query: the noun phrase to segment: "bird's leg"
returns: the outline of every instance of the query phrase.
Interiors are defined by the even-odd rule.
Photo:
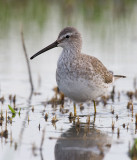
[[[94,106],[94,114],[96,114],[96,105],[95,100],[93,100]]]
[[[74,117],[76,117],[76,104],[74,102]]]
[[[93,124],[93,129],[95,125],[96,116],[96,113],[94,113],[94,117]]]

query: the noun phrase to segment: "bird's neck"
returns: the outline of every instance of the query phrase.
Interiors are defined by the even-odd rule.
[[[82,51],[76,48],[63,48],[63,50],[61,56],[61,57],[69,59],[73,59],[77,57],[78,55],[79,57],[79,55],[81,52]]]
[[[62,68],[63,66],[67,66],[67,65],[72,63],[76,60],[77,60],[81,53],[77,51],[72,49],[73,48],[69,49],[70,48],[66,49],[68,48],[63,48],[63,50],[58,60],[57,66],[58,68]]]

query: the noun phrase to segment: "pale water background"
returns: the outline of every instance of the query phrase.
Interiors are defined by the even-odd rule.
[[[5,103],[0,105],[5,118],[5,111],[8,110],[8,115],[12,116],[8,108],[9,103],[8,96],[11,94],[17,96],[17,108],[21,108],[21,115],[14,118],[12,124],[8,123],[8,138],[6,139],[1,137],[0,144],[0,159],[4,160],[9,159],[45,159],[52,160],[57,159],[59,151],[63,154],[67,153],[56,147],[57,138],[61,136],[67,137],[70,133],[74,133],[73,127],[75,128],[68,118],[69,112],[73,112],[73,107],[72,103],[65,103],[64,108],[70,111],[64,114],[60,113],[60,107],[55,108],[50,105],[44,106],[41,102],[48,100],[54,95],[52,88],[56,86],[56,80],[55,76],[57,61],[62,50],[60,47],[49,51],[30,62],[31,66],[32,74],[36,92],[40,92],[40,95],[32,97],[31,105],[34,106],[34,112],[31,111],[32,107],[28,103],[28,98],[30,93],[30,89],[25,58],[23,52],[20,31],[22,25],[24,33],[26,47],[29,56],[31,56],[36,52],[56,40],[58,34],[63,27],[70,26],[74,26],[81,32],[83,39],[83,45],[82,52],[96,57],[102,61],[108,68],[116,74],[127,75],[126,79],[122,79],[116,82],[116,91],[115,102],[110,101],[104,108],[101,103],[97,108],[97,112],[95,126],[91,125],[91,132],[90,137],[94,136],[92,132],[101,132],[103,138],[109,139],[107,143],[111,143],[111,148],[107,150],[107,154],[105,154],[104,159],[118,159],[123,160],[130,159],[128,155],[128,150],[133,141],[136,136],[135,131],[135,114],[137,111],[137,100],[133,98],[134,110],[134,116],[127,108],[127,104],[129,100],[126,95],[126,91],[134,90],[133,84],[133,80],[137,75],[137,5],[136,1],[111,1],[107,2],[95,1],[79,2],[78,5],[72,1],[60,1],[59,3],[47,1],[28,1],[18,2],[14,0],[12,1],[0,1],[0,12],[0,97],[5,96]],[[83,112],[77,107],[77,115],[91,115],[91,120],[94,120],[93,107],[92,102],[89,106],[85,105]],[[42,157],[39,150],[42,134],[45,127],[45,140],[43,146]],[[98,154],[96,140],[94,146],[82,148],[82,152],[88,149]],[[22,142],[19,146],[20,138],[20,134],[23,122],[26,122],[22,138]],[[52,117],[56,114],[59,120],[54,127],[51,122]],[[81,122],[86,123],[87,116],[79,118]],[[114,132],[111,131],[112,119],[115,123],[115,127]],[[46,112],[50,115],[46,123],[44,117]],[[35,143],[36,149],[36,156],[32,151],[32,147]],[[70,147],[79,151],[79,147],[75,148],[72,147],[75,144],[68,144],[68,149]],[[3,124],[0,128],[0,132],[5,129],[5,120]],[[29,109],[29,124],[25,116]],[[118,91],[122,92],[120,101],[118,101]],[[120,137],[117,139],[117,129],[120,128]],[[112,109],[116,110],[114,114],[110,113]],[[123,123],[126,123],[126,128],[122,128]],[[52,141],[48,137],[56,137]],[[14,149],[15,144],[17,144],[17,150]],[[100,140],[101,146],[105,143]],[[11,143],[10,136],[13,140],[12,145]],[[120,117],[116,120],[116,115]],[[40,123],[40,132],[38,127]],[[91,158],[84,158],[87,160]],[[73,153],[71,158],[73,159]]]

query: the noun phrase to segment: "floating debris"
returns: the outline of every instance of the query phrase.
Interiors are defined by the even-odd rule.
[[[120,92],[118,92],[118,101],[120,101]]]
[[[42,132],[43,132],[42,135],[40,147],[40,151],[44,150],[43,149],[43,146],[45,138],[45,127]]]
[[[127,132],[128,130],[129,123],[127,126]]]
[[[64,105],[64,93],[60,92],[59,96],[60,95],[59,101],[60,100]]]
[[[9,97],[10,103],[11,105],[12,99],[12,95],[10,93]]]
[[[123,128],[125,128],[125,123],[123,123]]]
[[[80,105],[80,111],[84,110],[84,107],[82,103]]]
[[[14,149],[17,150],[18,144],[17,146],[17,142],[15,142],[14,145]]]
[[[59,120],[56,118],[56,114],[52,119],[51,123],[52,121],[52,124],[54,124]]]
[[[32,152],[34,156],[37,156],[36,150],[37,152],[37,148],[34,142],[32,145]]]
[[[134,94],[136,99],[137,99],[137,89],[136,89]]]
[[[71,111],[69,114],[69,118],[68,116],[70,122],[71,124],[74,118],[73,113]]]
[[[32,106],[32,112],[34,112],[34,106]]]
[[[75,103],[73,104],[74,110],[74,116],[75,118],[77,114],[76,109],[76,104]]]
[[[120,129],[118,127],[117,132],[117,138],[121,137],[120,136]]]
[[[111,92],[111,96],[112,102],[114,102],[115,90],[115,86],[113,86],[113,88]]]
[[[46,112],[44,119],[45,117],[45,121],[47,121],[48,117],[48,114]]]
[[[13,102],[14,108],[15,110],[16,99],[16,95],[13,96]]]
[[[55,98],[57,97],[53,97],[52,99],[48,101],[49,102],[47,103],[52,105],[52,107],[59,105],[64,104],[64,103],[65,102],[60,99]]]
[[[3,113],[3,111],[1,109],[0,120],[3,121],[4,120]]]
[[[102,102],[105,107],[107,103],[107,101],[108,101],[110,97],[108,96],[102,96],[101,98],[101,102]]]
[[[116,120],[118,120],[118,115],[116,115]]]
[[[72,112],[70,112],[69,117],[69,119],[72,119],[74,117]]]
[[[114,109],[112,109],[111,113],[114,114]]]
[[[114,124],[115,124],[112,119],[112,131],[114,131]]]
[[[111,144],[106,144],[105,146],[109,148],[111,147]]]
[[[0,120],[0,126],[2,126],[3,122],[3,120]]]
[[[86,121],[89,126],[90,122],[90,115],[88,116],[87,117]]]
[[[131,112],[132,110],[132,118],[133,116],[133,111],[134,107],[133,109],[133,103],[132,102],[128,102],[127,107],[128,110],[129,108]]]
[[[69,112],[69,109],[64,109],[64,105],[62,103],[60,106],[60,111],[63,115],[64,114]]]
[[[12,123],[12,117],[8,116],[8,123],[9,121],[11,125]]]
[[[57,86],[53,88],[53,92],[54,91],[56,95],[60,93],[59,88]]]
[[[55,92],[55,96],[50,100],[49,99],[48,104],[52,104],[52,106],[54,106],[62,104],[63,106],[64,102],[64,94],[61,92],[60,92],[58,87],[54,87],[53,90]]]
[[[2,126],[4,118],[3,114],[3,110],[1,110],[0,119],[0,126]]]
[[[80,126],[79,116],[77,116],[76,128],[79,128]]]
[[[128,90],[127,95],[129,98],[129,99],[133,99],[134,93],[133,91],[129,91]]]
[[[6,138],[8,138],[8,130],[6,128],[4,131],[0,132],[0,136]]]
[[[38,96],[36,95],[41,95],[41,93],[39,92],[34,92],[33,95]]]
[[[40,127],[41,128],[39,123],[38,129],[39,127],[39,131],[40,131]]]
[[[12,136],[12,131],[10,131],[10,146],[12,146],[13,139]]]
[[[135,115],[135,121],[136,131],[137,129],[137,112]]]
[[[6,127],[7,125],[7,109],[6,111]]]
[[[80,132],[80,125],[79,116],[77,116],[77,121],[75,125],[75,128],[76,130],[78,136]]]
[[[133,110],[133,104],[130,100],[127,105],[127,109]]]
[[[4,96],[0,98],[1,103],[3,104],[5,100],[4,97]]]

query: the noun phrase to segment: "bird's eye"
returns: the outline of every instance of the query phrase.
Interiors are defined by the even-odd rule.
[[[67,35],[66,34],[66,38],[69,38],[71,36]]]

